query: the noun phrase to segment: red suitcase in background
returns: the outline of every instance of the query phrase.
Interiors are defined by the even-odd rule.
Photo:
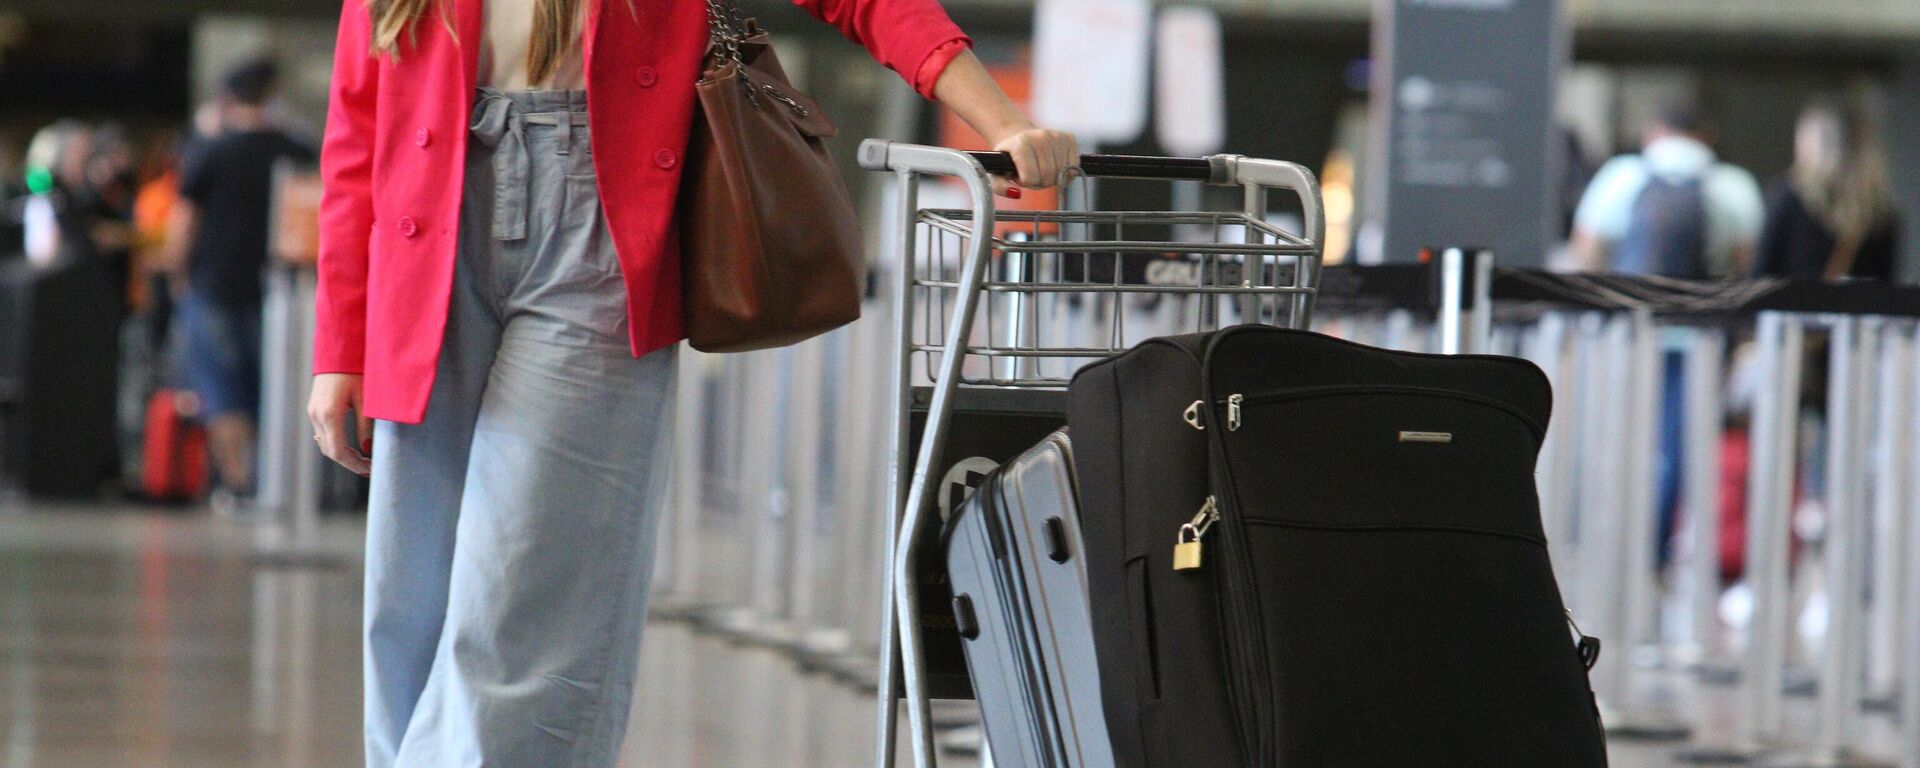
[[[142,491],[148,499],[156,501],[191,501],[205,494],[208,477],[206,434],[194,418],[199,410],[197,397],[184,390],[161,389],[154,392],[147,403],[143,449]]]

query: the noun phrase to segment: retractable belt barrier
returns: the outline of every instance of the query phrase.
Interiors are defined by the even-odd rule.
[[[1920,583],[1920,454],[1920,410],[1911,402],[1920,389],[1920,288],[1769,281],[1710,283],[1496,268],[1482,255],[1453,250],[1428,265],[1324,266],[1313,314],[1317,329],[1391,349],[1507,353],[1536,361],[1554,384],[1558,407],[1539,459],[1540,506],[1569,606],[1582,627],[1609,644],[1594,682],[1614,738],[1694,739],[1684,758],[1814,765],[1854,765],[1862,717],[1871,709],[1906,712],[1894,755],[1908,768],[1920,768]],[[898,374],[924,387],[938,371],[900,363],[888,319],[891,296],[870,301],[866,320],[794,348],[741,355],[685,354],[682,360],[674,508],[663,523],[655,613],[792,654],[799,664],[873,686],[890,599],[881,580],[894,545],[887,518],[901,502],[889,450],[908,439],[890,401]],[[1818,729],[1800,740],[1784,736],[1781,713],[1793,673],[1792,523],[1801,432],[1801,377],[1810,329],[1829,338],[1824,555],[1828,626],[1814,673]],[[1751,605],[1744,633],[1723,629],[1721,479],[1725,396],[1728,356],[1749,333],[1754,338],[1743,560]],[[1697,674],[1703,686],[1738,680],[1733,724],[1693,721],[1648,682],[1648,672]],[[1661,426],[1678,401],[1680,444],[1675,555],[1663,574],[1659,563]],[[980,337],[1015,335],[1035,316],[1067,318],[1079,310],[1045,298],[983,304]],[[1001,381],[1060,375],[1040,363],[1009,356],[963,374]],[[1124,336],[1152,336],[1176,309],[1130,297]],[[952,310],[930,294],[904,323],[924,329]],[[1019,280],[1025,263],[1013,253],[993,266],[999,281]],[[899,282],[897,262],[881,264],[875,285]],[[1112,332],[1104,316],[1084,330],[1089,339]]]

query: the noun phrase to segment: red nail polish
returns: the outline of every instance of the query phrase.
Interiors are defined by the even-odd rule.
[[[1017,187],[1010,187],[1005,191],[1005,196],[1011,199],[1020,199],[1022,196],[1022,190]]]

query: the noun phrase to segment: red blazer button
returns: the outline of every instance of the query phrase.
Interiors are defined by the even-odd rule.
[[[636,72],[635,77],[638,84],[644,88],[648,88],[653,87],[656,83],[658,78],[656,69],[651,66],[646,66],[642,65]]]
[[[676,165],[677,161],[675,153],[670,149],[662,148],[655,153],[654,160],[657,166],[662,169],[671,169]]]
[[[409,238],[415,237],[418,233],[418,226],[415,220],[410,217],[402,217],[397,222],[398,228],[402,235]]]
[[[416,145],[423,148],[429,146],[432,140],[431,131],[426,128],[420,128],[416,131],[415,138]]]

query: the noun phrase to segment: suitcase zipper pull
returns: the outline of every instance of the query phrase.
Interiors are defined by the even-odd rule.
[[[1177,571],[1199,570],[1202,566],[1203,538],[1212,525],[1220,518],[1214,496],[1209,495],[1202,507],[1192,520],[1182,525],[1176,537],[1173,559],[1173,569]]]
[[[1231,394],[1227,400],[1227,423],[1229,431],[1237,431],[1242,423],[1242,406],[1244,399],[1243,394]]]
[[[1567,621],[1577,639],[1576,648],[1578,658],[1586,670],[1591,671],[1598,662],[1601,646],[1600,639],[1585,634],[1574,619],[1571,609],[1565,609]]]

